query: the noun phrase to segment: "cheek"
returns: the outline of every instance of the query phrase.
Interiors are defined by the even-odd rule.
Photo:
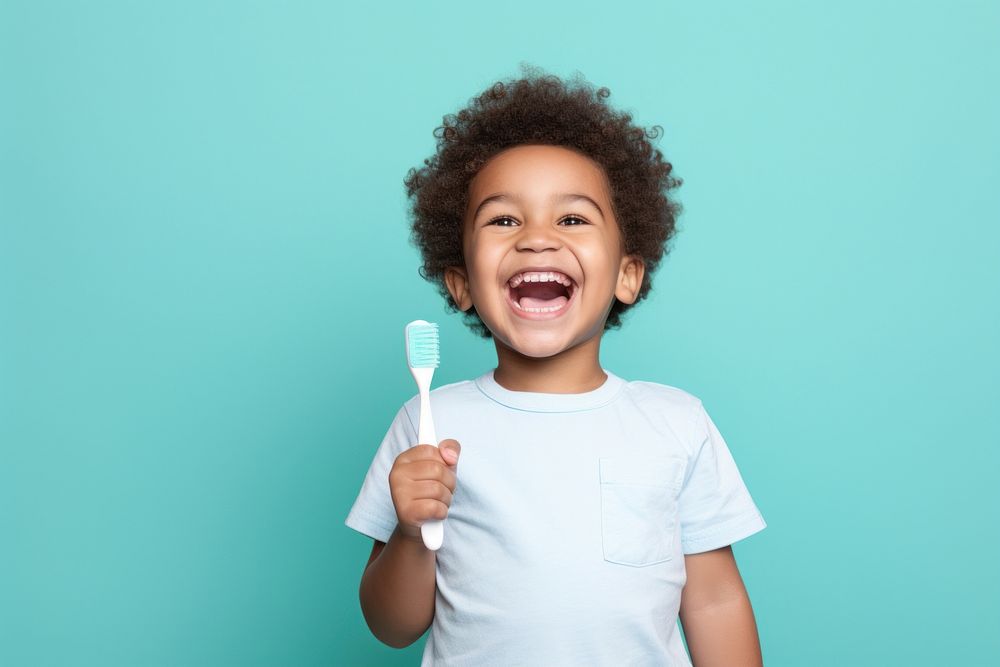
[[[499,264],[503,254],[496,249],[479,247],[475,249],[470,253],[466,255],[467,259],[467,265],[470,275],[473,276],[475,281],[483,285],[495,283],[499,280],[498,275]]]
[[[498,280],[496,276],[496,268],[485,262],[473,260],[469,262],[468,269],[470,280],[470,291],[473,297],[478,303],[482,304],[484,300],[493,299],[492,291],[493,293]]]
[[[590,248],[585,252],[580,252],[579,256],[584,266],[588,270],[587,282],[592,285],[597,286],[611,287],[617,284],[618,272],[620,259],[611,252],[612,249],[602,247],[600,248]]]

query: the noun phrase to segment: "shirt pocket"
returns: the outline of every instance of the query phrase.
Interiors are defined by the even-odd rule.
[[[599,459],[602,521],[602,538],[604,559],[609,562],[638,567],[672,560],[678,519],[678,497],[682,484],[686,461],[677,457],[603,457]]]

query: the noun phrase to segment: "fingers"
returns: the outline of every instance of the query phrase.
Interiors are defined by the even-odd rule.
[[[397,464],[394,468],[402,475],[405,470],[405,477],[411,480],[418,481],[426,480],[441,483],[452,492],[456,489],[456,467],[448,463],[439,448],[431,445],[416,445],[398,455]]]
[[[438,446],[427,444],[417,444],[399,453],[389,473],[390,489],[401,531],[410,538],[420,539],[420,526],[427,521],[433,519],[443,520],[447,517],[457,484],[457,464],[462,446],[454,439],[441,440]]]
[[[440,454],[446,463],[452,466],[456,466],[460,456],[461,446],[457,440],[451,439],[444,439],[439,445]]]
[[[460,443],[453,439],[446,439],[441,441],[438,447],[426,444],[419,444],[412,447],[402,453],[399,458],[400,462],[409,463],[415,461],[427,460],[440,461],[453,468],[457,467],[461,449]]]
[[[413,490],[414,498],[418,499],[435,501],[444,504],[446,510],[452,503],[454,487],[449,488],[436,481],[428,480],[422,480],[415,483]]]

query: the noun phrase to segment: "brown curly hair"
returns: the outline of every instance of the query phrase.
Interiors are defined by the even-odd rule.
[[[499,151],[521,144],[542,144],[569,147],[601,164],[611,185],[613,210],[623,236],[625,255],[639,255],[645,266],[643,282],[633,305],[615,300],[605,323],[605,330],[620,327],[622,314],[645,297],[651,288],[651,276],[667,252],[682,206],[666,194],[684,181],[671,175],[672,166],[649,141],[663,134],[659,124],[647,130],[632,124],[632,114],[613,110],[604,103],[610,92],[605,86],[595,90],[577,71],[569,83],[521,62],[522,79],[498,81],[472,99],[466,108],[443,117],[443,125],[433,131],[438,140],[436,152],[420,169],[410,168],[404,181],[413,219],[410,239],[421,251],[423,262],[418,275],[436,285],[451,312],[459,311],[444,283],[444,270],[450,266],[464,266],[462,235],[469,186],[479,169]],[[473,307],[464,313],[465,323],[483,338],[493,337]]]

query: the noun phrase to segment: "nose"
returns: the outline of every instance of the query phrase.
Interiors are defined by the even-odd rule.
[[[556,229],[543,218],[538,221],[527,221],[524,225],[515,245],[517,250],[529,250],[539,252],[547,250],[557,250],[562,247],[562,242]]]

